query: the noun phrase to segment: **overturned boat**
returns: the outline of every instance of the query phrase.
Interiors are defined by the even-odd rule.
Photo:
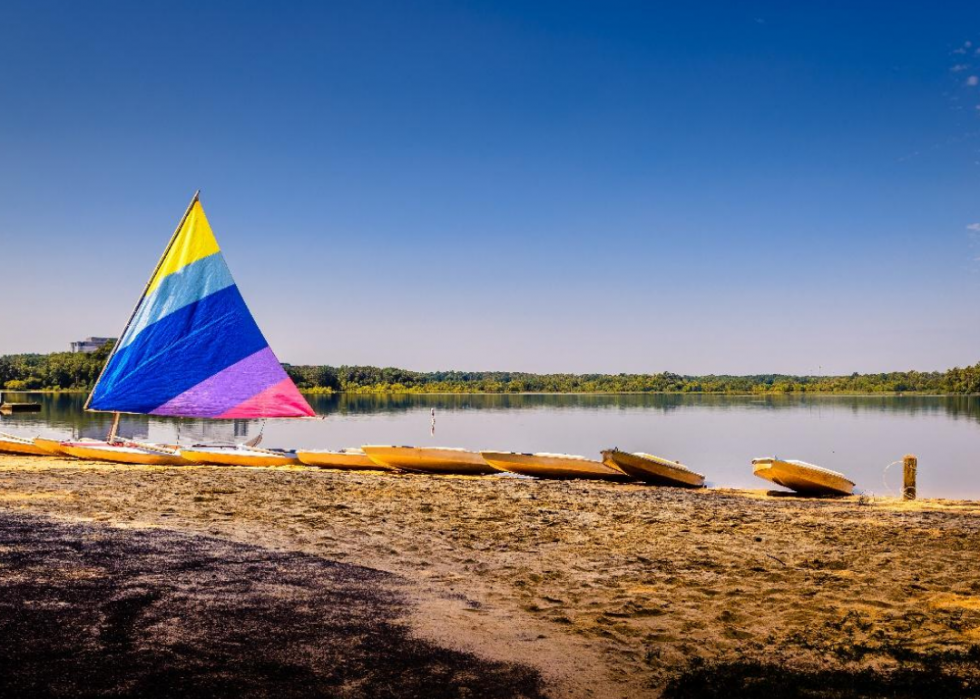
[[[496,473],[500,470],[487,463],[480,453],[457,448],[377,445],[366,445],[361,448],[373,462],[388,468],[420,473],[439,474],[479,475]]]
[[[843,474],[799,460],[783,460],[776,457],[757,458],[752,461],[754,475],[802,494],[809,495],[852,495],[855,484]]]
[[[609,466],[617,468],[638,480],[657,485],[688,487],[703,487],[705,479],[703,475],[695,472],[678,462],[642,452],[626,452],[615,449],[602,451],[603,463]]]
[[[592,479],[618,481],[627,481],[633,479],[617,467],[609,465],[580,456],[564,454],[544,453],[525,453],[485,451],[480,454],[491,465],[501,470],[539,478],[554,479]]]
[[[180,453],[183,458],[196,464],[209,465],[264,467],[300,465],[300,462],[295,451],[267,449],[235,445],[231,446],[219,446],[198,445],[188,448],[181,448]]]
[[[340,450],[297,450],[297,457],[302,464],[321,468],[367,470],[391,470],[391,468],[372,460],[361,448],[349,448]]]

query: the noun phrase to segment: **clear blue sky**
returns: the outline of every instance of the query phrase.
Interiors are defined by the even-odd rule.
[[[980,108],[980,5],[973,3],[338,2],[334,3],[7,2],[0,14],[0,353],[63,350],[71,340],[119,331],[188,200],[196,188],[247,302],[283,362],[582,372],[803,373],[945,368],[980,361]]]

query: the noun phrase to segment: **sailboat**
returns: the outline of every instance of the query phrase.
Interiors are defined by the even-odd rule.
[[[61,443],[64,452],[79,458],[144,464],[236,463],[236,458],[249,465],[274,465],[295,461],[295,455],[278,450],[258,449],[256,439],[251,444],[220,446],[196,445],[185,455],[178,445],[150,444],[118,438],[119,415],[123,413],[168,417],[208,419],[310,418],[316,415],[288,376],[251,315],[237,287],[204,212],[196,192],[149,279],[84,408],[94,412],[113,412],[115,417],[105,442]]]

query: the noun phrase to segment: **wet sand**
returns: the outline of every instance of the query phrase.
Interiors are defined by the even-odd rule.
[[[767,495],[765,491],[695,491],[602,483],[538,481],[512,478],[443,477],[289,469],[123,467],[0,455],[0,511],[53,518],[60,524],[215,542],[215,561],[224,560],[226,547],[244,544],[274,554],[362,566],[389,576],[405,603],[381,619],[410,629],[409,638],[434,648],[458,650],[468,662],[487,662],[527,693],[536,691],[534,668],[551,696],[979,696],[980,687],[980,503],[800,499]],[[8,553],[0,548],[0,581],[9,575]],[[498,681],[487,676],[473,695],[484,696]]]

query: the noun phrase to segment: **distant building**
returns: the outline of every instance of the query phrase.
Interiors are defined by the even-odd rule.
[[[70,343],[70,351],[73,353],[89,353],[94,352],[102,347],[109,342],[115,342],[116,338],[93,337],[89,337],[83,340]]]

